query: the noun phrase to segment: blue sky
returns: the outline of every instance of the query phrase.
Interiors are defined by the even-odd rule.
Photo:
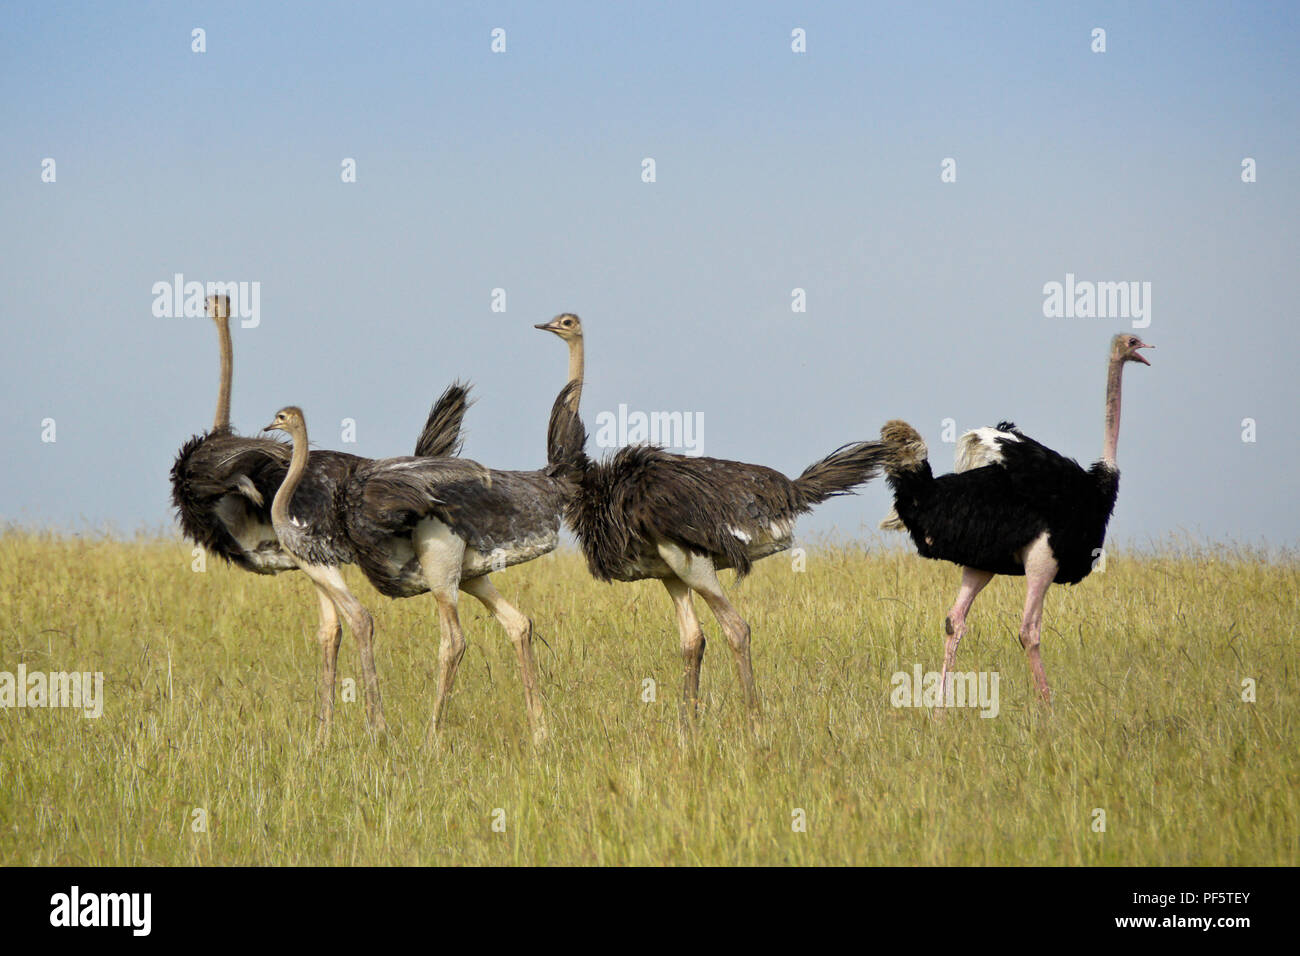
[[[1101,455],[1105,344],[1125,319],[1043,317],[1043,284],[1065,279],[1151,282],[1152,368],[1129,367],[1119,457],[1123,478],[1112,538],[1139,544],[1171,534],[1293,547],[1300,541],[1300,511],[1291,504],[1298,470],[1296,268],[1300,214],[1300,13],[1295,5],[1127,4],[1038,5],[682,4],[302,4],[153,4],[107,7],[57,3],[5,9],[0,42],[0,309],[8,342],[0,357],[0,423],[8,451],[0,518],[31,526],[133,529],[169,524],[167,472],[178,445],[210,423],[216,388],[216,338],[207,319],[154,318],[152,285],[181,271],[188,279],[260,282],[261,325],[235,329],[235,426],[251,434],[285,403],[304,407],[315,444],[377,457],[407,453],[432,397],[457,376],[476,384],[466,454],[496,468],[532,468],[543,462],[545,414],[566,373],[563,347],[531,326],[565,309],[583,315],[589,348],[585,419],[620,406],[702,414],[706,454],[767,464],[792,474],[845,441],[873,437],[885,419],[902,416],[923,431],[938,469],[951,467],[942,421],[964,429],[1008,418],[1055,449],[1088,462]],[[889,506],[881,486],[804,518],[802,532],[865,536]],[[340,182],[343,158],[357,160],[357,183]],[[1256,159],[1258,182],[1241,182],[1242,158]],[[356,420],[356,444],[340,443],[342,419]],[[806,289],[807,312],[791,312],[791,289]],[[807,53],[790,51],[793,28],[807,31]],[[506,53],[489,51],[494,27],[506,30]],[[940,163],[955,158],[957,182],[940,182]],[[1106,53],[1090,51],[1093,28],[1106,29]],[[206,30],[207,53],[191,52],[193,28]],[[506,289],[507,312],[491,311],[492,289]],[[40,181],[44,158],[56,160],[57,182]],[[641,182],[643,158],[655,158],[656,182]],[[56,420],[57,442],[41,441],[44,419]],[[1244,418],[1256,420],[1256,442],[1241,441]]]

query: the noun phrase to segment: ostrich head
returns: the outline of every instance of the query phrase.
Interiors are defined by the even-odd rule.
[[[302,410],[295,406],[287,406],[278,411],[270,424],[264,427],[263,431],[283,431],[291,436],[305,434],[306,429],[304,416]]]
[[[228,320],[230,313],[230,300],[228,295],[208,295],[205,302],[207,315],[219,323]]]
[[[581,319],[574,313],[564,313],[557,316],[548,323],[534,325],[537,329],[551,332],[567,342],[582,338],[582,332]]]
[[[1141,363],[1149,366],[1150,362],[1140,354],[1139,349],[1150,349],[1155,347],[1144,343],[1141,338],[1131,333],[1118,333],[1112,338],[1111,356],[1113,361],[1125,362],[1132,361]]]

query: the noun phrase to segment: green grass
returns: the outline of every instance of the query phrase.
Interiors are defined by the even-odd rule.
[[[261,578],[213,564],[195,574],[189,547],[171,540],[54,538],[14,531],[0,535],[0,670],[102,670],[107,704],[99,720],[58,709],[0,709],[0,864],[1294,864],[1300,856],[1296,636],[1300,567],[1234,550],[1207,548],[1143,557],[1112,553],[1105,573],[1048,593],[1043,656],[1057,697],[1050,712],[1036,702],[1016,634],[1024,580],[998,578],[977,601],[957,668],[1000,673],[1000,716],[891,707],[891,675],[941,663],[941,619],[955,593],[957,569],[900,553],[841,547],[810,550],[804,574],[784,555],[766,560],[731,594],[753,627],[755,667],[766,713],[763,739],[749,735],[729,650],[699,601],[709,641],[702,687],[705,707],[692,742],[679,733],[680,656],[672,607],[660,584],[602,585],[590,579],[578,556],[564,552],[496,576],[505,597],[534,617],[551,740],[537,749],[529,741],[513,651],[498,626],[469,598],[460,607],[468,641],[441,748],[423,746],[437,653],[437,623],[429,596],[394,602],[378,596],[352,568],[347,577],[376,617],[379,669],[391,735],[380,743],[367,737],[362,702],[340,703],[332,743],[313,747],[318,662],[315,595],[301,574]],[[345,633],[340,676],[359,677],[355,642]],[[1257,680],[1257,702],[1242,702],[1242,679]],[[645,678],[658,681],[656,702],[641,701]],[[791,829],[794,809],[806,812],[806,833]],[[1105,810],[1105,833],[1093,832],[1093,809]],[[206,813],[206,831],[193,832],[194,810]],[[504,811],[504,833],[492,829],[497,808]]]

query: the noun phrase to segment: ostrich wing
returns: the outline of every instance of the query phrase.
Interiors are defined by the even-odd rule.
[[[209,552],[256,573],[271,572],[268,562],[281,571],[292,565],[288,559],[277,561],[271,554],[279,549],[270,528],[269,505],[287,469],[289,448],[269,439],[242,438],[223,431],[193,437],[181,449],[171,470],[172,500],[184,534]]]
[[[1010,423],[1004,422],[995,427],[984,427],[966,432],[958,439],[955,455],[955,472],[959,473],[968,471],[990,464],[1001,463],[1003,459],[1002,444],[1021,441],[1024,436]]]
[[[551,550],[558,536],[565,496],[559,483],[540,472],[493,471],[489,471],[489,480],[460,480],[440,485],[436,492],[439,502],[436,513],[472,549],[484,554],[502,551],[510,564],[516,551],[531,553],[539,548]]]
[[[495,563],[498,557],[507,565],[534,558],[555,548],[565,496],[562,485],[540,472],[497,472],[465,459],[402,459],[383,460],[360,470],[346,491],[344,512],[349,538],[355,549],[356,559],[373,585],[383,593],[399,598],[421,591],[408,580],[413,535],[421,522],[431,518],[445,525],[473,551]]]
[[[675,455],[646,445],[620,449],[608,467],[616,476],[611,512],[623,519],[632,537],[649,546],[657,540],[673,541],[692,550],[713,555],[742,575],[751,567],[750,550],[787,537],[800,509],[792,481],[773,469],[739,462]]]
[[[360,539],[376,542],[389,537],[407,535],[425,518],[434,518],[446,524],[472,548],[487,553],[544,535],[557,533],[564,498],[559,483],[540,472],[496,472],[468,459],[399,458],[379,461],[359,470],[349,487],[346,502],[349,525]]]
[[[1023,500],[1024,504],[1048,518],[1077,509],[1081,504],[1094,502],[1098,488],[1096,478],[1073,459],[1062,455],[1020,432],[1012,423],[999,423],[996,439],[998,460],[992,466],[1005,472],[1011,494]]]
[[[257,504],[269,504],[287,468],[290,452],[289,447],[275,440],[239,437],[224,432],[194,437],[182,447],[172,468],[173,500],[178,509],[183,508],[181,496],[193,501],[210,501],[231,493],[241,494]]]

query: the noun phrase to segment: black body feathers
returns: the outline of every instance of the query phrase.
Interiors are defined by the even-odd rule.
[[[1087,469],[1024,435],[1008,421],[997,425],[996,460],[975,469],[934,478],[928,460],[890,465],[886,475],[895,496],[895,509],[922,555],[997,574],[1023,575],[1022,553],[1045,531],[1059,567],[1054,582],[1074,584],[1088,576],[1100,551],[1117,496],[1119,472],[1099,462]]]

